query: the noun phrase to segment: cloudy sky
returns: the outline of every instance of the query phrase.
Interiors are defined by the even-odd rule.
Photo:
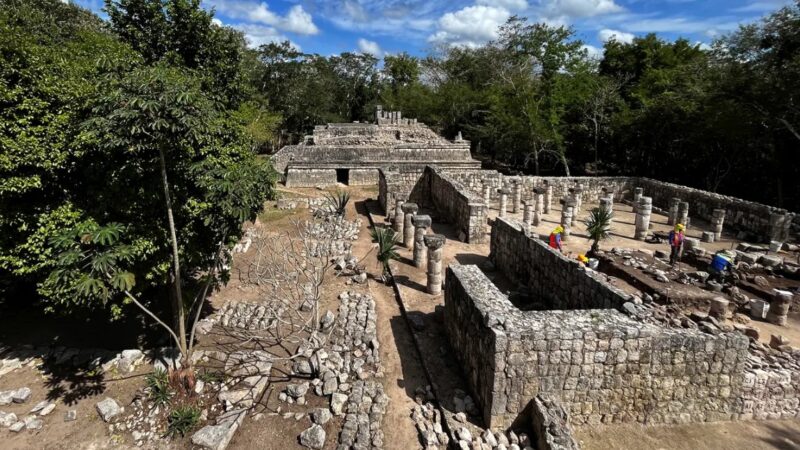
[[[709,44],[715,36],[737,29],[739,23],[752,21],[790,2],[790,0],[203,0],[203,7],[216,10],[216,18],[225,24],[243,31],[251,45],[256,46],[270,41],[289,40],[305,52],[329,55],[349,51],[368,52],[380,57],[387,53],[406,51],[421,56],[436,45],[476,46],[496,37],[496,28],[512,15],[526,16],[531,20],[572,26],[591,51],[597,51],[605,40],[614,37],[620,41],[630,41],[634,36],[654,32],[667,39],[684,37],[694,42]],[[79,4],[102,14],[102,0],[72,0]]]

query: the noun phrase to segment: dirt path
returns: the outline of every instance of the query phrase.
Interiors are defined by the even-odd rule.
[[[419,386],[424,387],[427,383],[424,372],[415,349],[411,335],[398,305],[393,289],[373,279],[369,279],[369,291],[376,303],[378,338],[381,345],[380,353],[385,374],[384,379],[384,390],[390,398],[390,405],[384,418],[383,427],[386,449],[412,449],[420,446],[414,423],[409,414],[414,404],[414,391]],[[353,254],[361,258],[366,255],[364,262],[370,275],[380,275],[380,268],[375,259],[374,251],[369,253],[372,248],[367,211],[363,199],[358,199],[356,204],[357,210],[364,223],[359,240],[354,242]]]

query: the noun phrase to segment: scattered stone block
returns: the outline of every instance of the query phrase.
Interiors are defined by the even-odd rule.
[[[305,447],[317,450],[322,449],[324,446],[326,438],[326,432],[320,425],[314,424],[309,428],[302,432],[300,436],[300,443]]]
[[[96,409],[102,419],[106,422],[108,422],[123,412],[123,408],[119,406],[119,405],[113,398],[108,397],[101,401],[96,404]]]
[[[25,403],[30,399],[31,395],[31,389],[27,387],[23,387],[14,392],[12,399],[14,403]]]

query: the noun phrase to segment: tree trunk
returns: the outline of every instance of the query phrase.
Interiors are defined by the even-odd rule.
[[[161,170],[161,175],[165,198],[165,203],[167,214],[173,258],[173,277],[172,281],[174,286],[175,298],[173,313],[177,322],[180,349],[182,357],[185,358],[187,354],[185,309],[182,292],[178,246],[171,199],[169,188],[164,150],[159,147],[159,155]]]

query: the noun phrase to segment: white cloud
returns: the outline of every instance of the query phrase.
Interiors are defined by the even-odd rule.
[[[378,58],[382,56],[383,52],[377,42],[372,41],[362,38],[358,39],[358,47],[360,52],[365,54],[369,54]]]
[[[250,1],[226,0],[212,0],[211,4],[224,16],[230,18],[268,26],[281,30],[304,35],[313,35],[318,33],[319,29],[313,22],[311,15],[306,12],[301,5],[296,5],[291,8],[284,17],[270,10],[268,4],[264,2],[258,3]]]
[[[631,43],[636,35],[633,34],[611,29],[601,29],[598,34],[598,39],[604,43],[609,41],[613,39],[618,42],[623,43]]]
[[[603,49],[590,45],[584,45],[583,44],[582,49],[586,50],[588,57],[592,59],[601,59],[603,56]]]
[[[550,0],[543,2],[544,10],[548,16],[553,17],[566,16],[575,18],[580,17],[589,17],[606,14],[622,12],[624,9],[612,0]]]
[[[222,27],[223,25],[222,21],[217,18],[212,18],[212,23],[217,26]]]
[[[696,44],[695,45],[699,46],[700,49],[705,51],[709,51],[712,50],[712,47],[708,44],[704,42],[698,41],[694,43]]]
[[[288,37],[279,32],[278,30],[272,27],[249,24],[239,24],[232,26],[244,33],[249,47],[254,48],[273,42],[282,42],[288,40]],[[291,45],[299,51],[300,47],[295,43],[291,41]]]
[[[492,6],[496,7],[503,8],[510,11],[522,11],[528,8],[528,4],[526,0],[476,0],[476,4],[481,5]]]
[[[498,28],[512,15],[507,9],[482,5],[468,6],[456,12],[445,13],[438,21],[438,31],[429,37],[429,42],[436,44],[444,44],[453,46],[476,47],[496,38]]]

